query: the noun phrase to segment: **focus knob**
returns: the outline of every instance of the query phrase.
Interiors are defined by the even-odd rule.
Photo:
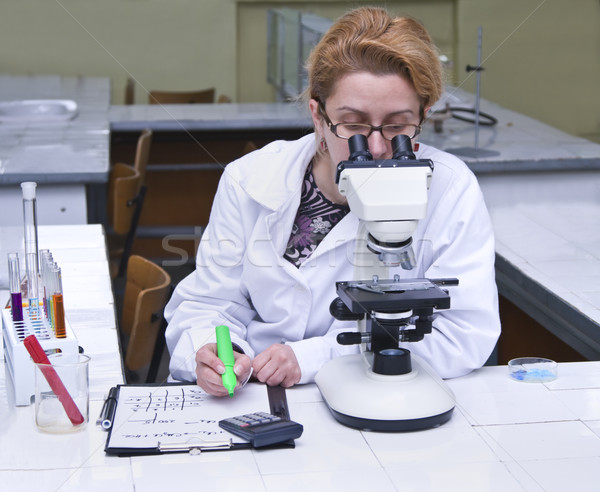
[[[353,313],[343,302],[338,296],[331,302],[329,310],[331,315],[338,320],[343,321],[357,321],[363,318],[364,313]]]

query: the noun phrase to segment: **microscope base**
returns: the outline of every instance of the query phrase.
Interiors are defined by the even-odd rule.
[[[396,376],[386,376],[373,373],[362,354],[334,358],[322,367],[316,377],[316,382],[326,403],[336,420],[347,426],[364,430],[391,432],[421,430],[441,425],[450,419],[455,405],[455,398],[452,392],[427,363],[417,356],[412,355],[412,371],[408,374]]]

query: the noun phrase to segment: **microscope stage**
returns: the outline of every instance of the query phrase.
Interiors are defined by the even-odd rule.
[[[352,281],[336,282],[337,294],[347,307],[354,313],[362,313],[366,311],[387,312],[394,312],[407,311],[413,309],[425,308],[448,309],[450,305],[450,295],[438,285],[456,285],[456,280],[448,279],[437,281],[426,279],[385,279],[387,280]]]

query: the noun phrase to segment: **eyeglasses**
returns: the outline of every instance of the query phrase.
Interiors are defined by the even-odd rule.
[[[375,131],[379,131],[386,140],[390,141],[395,137],[399,135],[405,135],[412,139],[419,135],[421,130],[421,126],[412,124],[388,124],[379,126],[375,126],[364,123],[339,123],[334,125],[326,113],[324,108],[321,102],[319,102],[319,110],[332,133],[336,136],[343,139],[348,139],[353,136],[359,134],[369,137]]]

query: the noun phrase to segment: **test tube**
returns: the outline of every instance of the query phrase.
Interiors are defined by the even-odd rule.
[[[24,239],[26,267],[27,289],[29,304],[30,319],[39,319],[39,306],[38,302],[39,294],[39,284],[38,280],[39,272],[38,247],[37,222],[36,205],[36,190],[37,184],[34,182],[23,182],[21,185],[23,197]]]
[[[66,331],[64,309],[63,301],[62,284],[61,268],[56,268],[54,271],[54,293],[53,297],[55,334],[57,338],[66,338]]]
[[[9,280],[9,286],[11,297],[11,310],[13,322],[22,322],[23,320],[22,298],[20,285],[21,281],[19,263],[18,253],[9,253],[8,256]]]
[[[50,261],[47,266],[48,285],[47,296],[47,300],[49,316],[49,319],[54,335],[56,335],[56,325],[55,304],[54,300],[57,289],[56,284],[57,286],[57,273],[58,265],[52,261]]]
[[[38,245],[36,201],[36,191],[37,183],[33,182],[23,182],[21,185],[23,197],[24,234],[25,248],[25,254],[35,254],[37,263],[38,257]],[[38,267],[36,262],[36,273],[39,273]]]
[[[39,250],[39,259],[40,275],[42,282],[40,289],[41,296],[43,300],[41,301],[43,305],[44,313],[49,322],[51,320],[50,307],[48,300],[51,298],[52,293],[50,289],[50,277],[49,267],[52,263],[52,255],[48,249]]]

